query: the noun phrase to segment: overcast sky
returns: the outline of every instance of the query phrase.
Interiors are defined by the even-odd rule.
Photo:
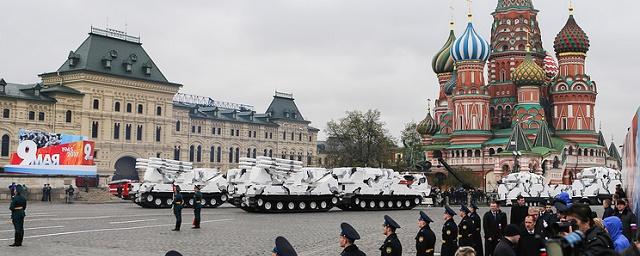
[[[422,120],[426,114],[426,99],[437,97],[438,89],[436,77],[430,66],[431,58],[444,42],[448,34],[449,0],[340,0],[168,1],[118,1],[57,0],[53,1],[1,1],[0,6],[0,76],[9,82],[28,83],[40,81],[36,74],[54,71],[65,61],[69,51],[77,48],[87,36],[91,26],[106,27],[127,31],[131,35],[140,35],[144,47],[170,81],[183,84],[182,92],[207,96],[220,100],[254,105],[259,113],[265,111],[275,90],[293,93],[297,104],[305,118],[312,121],[313,126],[324,129],[328,120],[341,118],[346,110],[379,109],[392,134],[397,138],[406,122]],[[621,143],[640,96],[637,79],[640,68],[638,49],[640,36],[638,32],[640,1],[628,0],[576,0],[576,20],[589,36],[592,45],[587,61],[587,72],[598,84],[596,116],[608,141],[614,134],[617,144]],[[568,0],[538,0],[533,2],[538,10],[545,49],[553,51],[553,40],[568,18]],[[477,31],[489,41],[491,14],[498,0],[477,0],[473,2],[474,22]],[[466,24],[466,2],[461,0],[453,0],[457,36]]]

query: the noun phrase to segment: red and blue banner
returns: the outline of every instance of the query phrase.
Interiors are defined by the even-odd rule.
[[[98,171],[94,163],[94,142],[89,140],[85,137],[65,134],[53,133],[49,133],[20,129],[19,134],[20,140],[16,152],[11,155],[10,164],[4,167],[5,172],[14,173],[45,175],[95,176]]]

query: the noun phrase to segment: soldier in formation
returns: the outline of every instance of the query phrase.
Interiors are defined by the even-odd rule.
[[[14,239],[14,243],[9,246],[16,247],[22,246],[24,234],[24,225],[25,212],[27,205],[27,201],[23,194],[24,193],[22,185],[17,185],[16,188],[15,194],[11,200],[10,207],[12,223],[13,223],[14,227],[15,234]]]
[[[467,215],[471,212],[466,205],[462,205],[459,212],[459,216],[462,218],[458,226],[458,237],[459,247],[473,247],[473,239],[472,234],[475,229],[472,219]]]
[[[360,239],[360,235],[350,224],[346,223],[341,223],[341,231],[339,241],[340,245],[343,249],[340,255],[343,256],[365,256],[367,255],[363,252],[354,244],[355,240]]]
[[[193,229],[200,229],[201,215],[201,214],[203,195],[200,191],[200,187],[198,185],[194,186],[194,188],[195,193],[194,194],[193,204],[194,212]]]
[[[429,226],[429,223],[433,222],[426,213],[420,210],[420,216],[418,220],[418,225],[420,229],[417,234],[415,240],[416,238],[416,256],[433,256],[434,254],[436,238],[434,233]]]
[[[287,239],[281,236],[278,236],[275,241],[275,246],[272,251],[272,256],[297,256],[297,254],[295,250],[292,246],[288,241]]]
[[[442,229],[442,239],[441,252],[441,256],[454,256],[456,251],[458,248],[458,240],[457,242],[458,234],[458,230],[457,226],[452,218],[456,215],[455,211],[448,206],[445,206],[445,212],[443,216],[445,222]]]
[[[183,197],[181,193],[180,187],[176,185],[174,188],[173,208],[173,212],[175,216],[176,220],[175,228],[171,231],[180,231],[182,216],[181,214],[184,202],[184,201]]]
[[[402,256],[402,247],[400,242],[395,232],[401,226],[387,215],[384,215],[383,234],[387,236],[381,247],[379,249],[381,252],[381,256]]]
[[[476,252],[476,256],[483,256],[483,248],[481,232],[482,225],[481,224],[481,219],[478,213],[477,212],[478,208],[476,204],[472,203],[470,208],[471,212],[469,215],[473,223],[474,227],[474,229],[472,233],[473,241],[473,247]]]

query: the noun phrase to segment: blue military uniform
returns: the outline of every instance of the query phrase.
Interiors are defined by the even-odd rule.
[[[354,243],[354,241],[360,239],[360,235],[359,234],[352,226],[347,223],[342,223],[341,226],[341,233],[340,235],[350,240],[351,244],[345,247],[341,253],[340,255],[343,256],[366,256],[366,254],[360,250],[359,249]]]
[[[382,245],[379,249],[381,252],[381,256],[402,256],[402,247],[400,242],[395,232],[389,235],[388,235]],[[385,214],[384,219],[384,225],[389,227],[394,230],[400,227],[392,218]]]
[[[475,229],[472,219],[468,215],[471,211],[463,204],[460,209],[461,212],[464,212],[464,216],[460,222],[458,226],[458,241],[460,247],[466,246],[473,247],[474,243],[473,238],[473,234],[472,234]]]
[[[25,212],[27,206],[27,202],[26,198],[22,194],[24,193],[22,186],[18,185],[16,187],[16,195],[12,199],[10,205],[12,224],[13,222],[15,233],[14,242],[11,246],[22,246],[22,243],[24,235],[24,219],[26,215]]]
[[[173,212],[175,216],[176,220],[176,224],[174,229],[172,230],[175,231],[180,231],[181,224],[182,218],[181,214],[184,203],[184,200],[182,194],[180,194],[180,188],[177,186],[175,186],[176,193],[174,194],[173,205]]]
[[[203,194],[199,191],[199,186],[198,189],[194,194],[194,201],[193,203],[194,213],[193,228],[198,229],[200,228],[201,214],[201,210],[203,206],[202,203],[203,198]]]
[[[295,250],[285,237],[280,236],[276,238],[275,242],[275,246],[272,252],[276,254],[278,256],[297,256],[297,254]]]
[[[458,229],[456,224],[452,218],[457,214],[449,207],[445,205],[445,214],[446,214],[452,217],[446,221],[443,226],[442,231],[442,237],[441,256],[454,256],[458,248],[458,240],[457,242],[458,234]]]
[[[417,234],[415,240],[416,238],[416,256],[434,256],[434,251],[436,239],[435,233],[430,229],[429,224],[434,221],[428,217],[423,211],[420,211],[420,215],[419,220],[423,221],[427,223],[427,225],[420,229]]]
[[[473,248],[474,248],[476,252],[476,256],[483,256],[484,253],[483,248],[481,233],[481,219],[478,213],[477,212],[478,208],[476,204],[472,203],[471,205],[474,210],[469,215],[472,221],[475,228],[472,233],[473,241]]]

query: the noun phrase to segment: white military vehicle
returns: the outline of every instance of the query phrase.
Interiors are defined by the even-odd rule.
[[[545,180],[544,176],[526,171],[519,171],[521,172],[511,173],[502,178],[501,182],[498,187],[498,200],[509,205],[520,195],[524,197],[529,204],[539,204],[550,198],[554,197],[561,192],[570,190],[572,186],[562,185],[548,185]]]
[[[575,198],[588,198],[591,203],[600,203],[602,199],[609,198],[615,193],[616,186],[622,184],[622,175],[619,170],[603,167],[593,167],[581,170],[581,172],[577,174],[576,178],[573,182],[571,188],[570,195]]]
[[[146,208],[167,208],[171,207],[173,200],[174,185],[179,186],[184,197],[186,207],[193,206],[194,185],[200,186],[203,197],[203,207],[217,207],[223,203],[228,199],[226,179],[218,169],[202,168],[193,168],[191,162],[183,162],[169,159],[153,158],[146,159],[142,158],[138,158],[136,162],[136,169],[144,169],[145,173],[142,182],[134,186],[134,202],[139,205]]]

